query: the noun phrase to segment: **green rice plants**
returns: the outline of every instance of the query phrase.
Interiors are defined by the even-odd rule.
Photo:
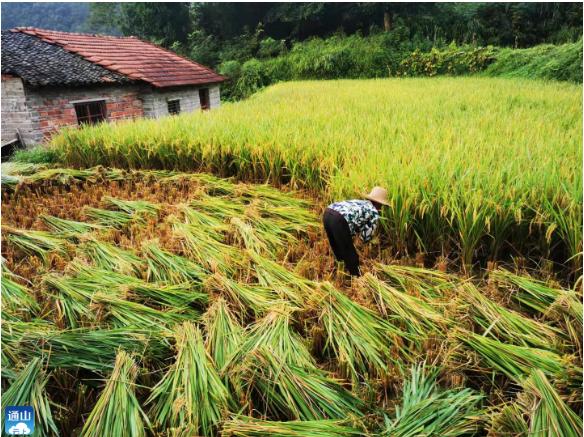
[[[252,261],[253,271],[260,285],[271,288],[278,293],[281,297],[299,305],[303,303],[306,296],[310,295],[315,290],[315,283],[294,273],[278,263],[260,255],[252,251],[246,251]]]
[[[69,236],[76,236],[98,230],[103,228],[102,226],[94,224],[64,219],[43,214],[39,216],[39,217],[46,226],[54,233],[60,233]]]
[[[283,364],[288,364],[304,368],[314,367],[315,363],[307,347],[305,340],[298,334],[292,331],[293,314],[297,309],[285,304],[272,307],[270,311],[261,319],[247,329],[240,345],[229,361],[227,365],[236,365],[259,348],[263,348],[275,357]]]
[[[113,211],[90,207],[84,207],[83,210],[84,215],[89,219],[104,227],[113,227],[119,229],[121,229],[128,225],[133,221],[138,222],[143,222],[142,218],[138,216],[135,216],[124,211]]]
[[[205,229],[196,226],[180,223],[174,223],[173,228],[173,232],[176,237],[180,239],[184,251],[190,257],[210,272],[219,272],[230,276],[234,275],[238,264],[242,264],[241,256],[236,249],[217,240],[208,234]]]
[[[25,286],[15,281],[24,279],[13,273],[8,270],[2,261],[2,278],[0,282],[2,301],[2,310],[17,313],[37,313],[40,309],[40,307],[29,289]]]
[[[523,386],[526,393],[533,399],[529,406],[529,415],[530,419],[529,430],[529,436],[538,437],[543,437],[552,435],[556,436],[571,437],[578,437],[582,436],[582,419],[565,403],[549,381],[544,372],[540,369],[533,369],[529,377],[524,381]]]
[[[453,289],[458,286],[459,281],[452,275],[435,270],[409,266],[377,264],[375,269],[385,281],[399,290],[409,294],[414,294],[422,296],[428,299],[433,299],[442,298],[445,292]]]
[[[490,413],[490,431],[494,433],[500,433],[504,435],[511,435],[521,437],[527,437],[529,432],[528,429],[528,425],[524,417],[524,412],[520,405],[516,402],[512,402],[501,406]]]
[[[228,306],[226,301],[222,297],[218,297],[203,316],[203,320],[206,328],[205,348],[213,360],[217,369],[222,369],[231,357],[237,350],[243,339],[243,329],[234,316]]]
[[[230,400],[229,395],[218,374],[212,361],[206,352],[201,331],[192,323],[186,322],[181,325],[177,326],[174,332],[176,356],[174,362],[157,385],[153,388],[147,403],[152,405],[150,414],[154,419],[155,425],[163,429],[172,429],[176,434],[214,436],[220,423],[226,417]]]
[[[215,196],[204,195],[199,198],[193,200],[188,204],[191,208],[197,211],[202,212],[214,217],[222,222],[227,222],[230,218],[243,215],[245,210],[245,204],[241,203],[239,199]]]
[[[118,436],[123,437],[146,437],[146,429],[150,426],[148,418],[141,407],[135,393],[135,383],[139,370],[131,355],[121,349],[117,354],[112,372],[94,407],[85,422],[80,436],[87,437]]]
[[[363,431],[350,425],[347,420],[324,420],[302,421],[288,421],[284,422],[263,420],[247,416],[243,416],[239,415],[232,418],[224,423],[221,436],[226,437],[297,437],[301,436],[322,437],[338,437],[363,436]]]
[[[89,305],[96,290],[92,285],[82,281],[78,281],[72,278],[52,273],[44,276],[42,282],[49,293],[55,300],[55,304],[58,311],[62,316],[66,322],[67,326],[73,328],[77,328],[84,325],[96,323],[98,316]]]
[[[116,208],[119,210],[131,215],[148,216],[156,216],[160,210],[161,206],[147,201],[141,200],[124,200],[107,196],[103,199],[106,205]]]
[[[477,353],[487,365],[511,379],[519,383],[534,369],[540,369],[548,375],[556,377],[568,377],[571,366],[566,360],[556,353],[543,349],[508,344],[476,334],[458,329],[455,335],[459,340]]]
[[[33,406],[35,414],[35,430],[32,435],[38,437],[59,435],[59,431],[57,425],[55,424],[51,410],[51,403],[46,392],[46,385],[48,381],[48,377],[42,369],[43,362],[40,358],[34,357],[28,363],[15,377],[11,382],[8,388],[3,391],[2,399],[5,406]],[[2,418],[2,429],[5,430],[5,416],[3,413]]]
[[[446,329],[452,322],[447,319],[432,306],[422,299],[402,292],[384,283],[374,276],[368,273],[363,278],[363,282],[368,291],[373,295],[380,313],[397,325],[403,325],[404,329],[415,338],[425,338],[431,335],[442,335]]]
[[[208,302],[209,298],[208,294],[202,291],[199,284],[188,282],[180,284],[150,283],[145,283],[141,281],[140,283],[132,284],[127,287],[129,293],[128,297],[132,299],[148,305],[161,306],[176,310],[186,311],[190,305],[205,306]]]
[[[290,205],[276,205],[268,203],[259,202],[259,210],[262,217],[265,217],[272,221],[285,231],[290,232],[305,232],[318,226],[318,221],[314,214],[308,209]]]
[[[461,286],[461,296],[469,303],[474,322],[483,329],[485,333],[508,343],[523,346],[530,346],[544,349],[557,350],[563,332],[546,324],[527,317],[515,311],[506,308],[487,298],[471,283],[466,283]]]
[[[48,263],[50,253],[56,253],[63,256],[66,255],[66,240],[61,237],[51,233],[42,231],[18,229],[8,226],[2,226],[2,231],[6,237],[7,241],[19,249],[27,255],[40,257],[46,263]]]
[[[127,250],[122,249],[112,244],[91,238],[83,242],[78,249],[78,253],[82,255],[100,269],[139,276],[144,266],[144,261],[132,252]]]
[[[403,332],[371,310],[356,303],[328,283],[322,283],[318,300],[313,304],[319,313],[318,322],[324,331],[325,339],[322,353],[333,355],[342,372],[356,381],[360,375],[383,375],[388,371],[387,364],[395,361],[395,357],[391,354],[392,346],[397,349],[402,349],[400,345],[407,336]]]
[[[235,241],[248,250],[260,254],[273,254],[274,248],[268,246],[267,242],[260,238],[251,224],[237,217],[233,217],[230,222],[232,228],[235,236]]]
[[[147,277],[149,281],[167,282],[177,284],[192,282],[200,282],[204,280],[206,274],[201,266],[188,259],[164,250],[155,242],[148,242],[142,246],[142,250],[145,257],[145,261],[147,265]]]
[[[429,370],[424,363],[411,367],[411,376],[404,384],[401,402],[395,409],[395,415],[393,419],[386,418],[384,428],[379,435],[395,437],[440,436],[450,437],[467,435],[475,433],[478,429],[481,416],[479,408],[483,396],[468,388],[460,389],[441,390],[437,383],[438,370]]]
[[[141,329],[136,327],[111,329],[91,328],[84,328],[60,330],[49,323],[29,322],[10,323],[9,326],[3,326],[3,345],[7,353],[20,358],[25,362],[39,356],[46,357],[46,361],[49,368],[73,369],[80,368],[98,372],[110,369],[115,358],[117,351],[121,348],[129,352],[134,353],[142,359],[160,361],[167,356],[169,348],[168,343],[157,326],[151,326],[147,329]]]
[[[281,296],[272,288],[258,284],[238,282],[220,274],[216,273],[208,277],[204,284],[204,288],[211,293],[218,293],[229,301],[238,309],[240,314],[244,315],[251,312],[255,317],[263,314],[272,306],[282,301]]]
[[[178,209],[182,214],[184,218],[184,222],[190,225],[204,227],[218,240],[223,240],[223,234],[228,228],[223,219],[202,211],[187,204],[178,205]]]
[[[247,394],[253,403],[250,407],[262,414],[277,418],[296,420],[344,419],[350,416],[361,416],[362,402],[341,386],[340,382],[319,369],[312,367],[306,368],[283,362],[267,348],[263,346],[255,350],[233,369],[234,378],[242,382],[242,391]]]
[[[564,313],[575,319],[581,327],[584,313],[581,296],[573,290],[562,289],[551,286],[545,282],[531,277],[518,275],[503,269],[499,269],[490,273],[490,277],[515,292],[512,295],[515,300],[524,305],[545,315],[552,315],[556,312]]]

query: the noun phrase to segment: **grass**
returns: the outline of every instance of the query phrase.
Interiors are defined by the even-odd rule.
[[[248,99],[205,114],[187,114],[160,120],[141,120],[68,130],[54,139],[53,146],[68,164],[79,166],[105,165],[129,168],[204,169],[249,180],[284,183],[307,188],[331,200],[356,196],[379,184],[389,189],[390,206],[385,209],[386,227],[394,251],[459,253],[461,264],[471,265],[481,258],[499,258],[507,248],[529,256],[546,256],[552,251],[561,263],[574,256],[573,268],[581,264],[582,234],[578,230],[582,221],[582,179],[578,164],[582,159],[582,93],[575,84],[484,78],[436,78],[318,81],[277,84]]]

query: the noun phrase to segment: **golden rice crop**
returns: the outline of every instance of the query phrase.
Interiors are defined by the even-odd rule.
[[[288,183],[324,193],[329,200],[355,196],[378,184],[389,189],[390,205],[386,210],[386,230],[395,251],[458,252],[465,266],[476,261],[478,248],[487,258],[500,258],[510,247],[526,255],[554,256],[563,262],[573,256],[573,266],[580,266],[582,246],[582,177],[579,164],[582,160],[582,90],[574,84],[479,78],[434,78],[430,79],[396,79],[313,81],[275,85],[248,99],[207,113],[186,114],[161,120],[130,121],[69,130],[52,141],[66,162],[75,166],[106,165],[130,168],[204,169],[249,180]]]

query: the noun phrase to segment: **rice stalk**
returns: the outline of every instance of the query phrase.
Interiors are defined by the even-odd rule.
[[[113,227],[119,229],[121,229],[133,222],[143,223],[144,221],[142,217],[131,214],[124,211],[113,211],[85,206],[82,210],[85,216],[99,225],[105,227]]]
[[[495,435],[500,434],[521,437],[527,437],[529,432],[527,423],[524,417],[524,412],[517,402],[506,404],[490,414],[490,432]]]
[[[269,254],[274,256],[274,247],[268,245],[268,243],[261,238],[256,232],[253,226],[250,224],[237,217],[233,217],[230,222],[235,238],[235,242],[241,245],[246,249],[254,252],[258,254]]]
[[[150,427],[149,419],[142,409],[135,393],[135,383],[138,373],[138,367],[130,355],[121,349],[117,354],[113,370],[107,382],[96,403],[84,424],[80,436],[87,437],[118,436],[123,437],[146,437],[146,429]]]
[[[188,259],[164,250],[156,242],[150,242],[142,245],[142,250],[146,259],[147,268],[147,277],[149,281],[166,282],[177,284],[192,282],[199,282],[203,281],[206,275],[203,269],[197,264]]]
[[[394,419],[386,419],[384,428],[380,435],[395,437],[437,436],[452,437],[473,434],[477,432],[479,427],[480,417],[479,405],[483,396],[468,388],[460,389],[441,390],[436,381],[438,374],[437,370],[429,370],[423,362],[411,368],[411,375],[404,385],[401,402],[396,408]]]
[[[190,207],[197,211],[205,213],[214,217],[222,222],[226,222],[233,217],[242,216],[245,210],[245,204],[241,203],[240,199],[215,196],[204,195],[199,198],[192,200],[189,204]]]
[[[529,436],[538,437],[556,436],[569,437],[579,437],[583,435],[582,422],[582,418],[577,415],[561,398],[541,369],[533,369],[530,375],[523,384],[526,393],[532,397],[532,402],[529,409],[530,424],[529,425]]]
[[[243,329],[227,306],[227,302],[222,297],[218,297],[203,316],[203,320],[206,328],[205,348],[213,360],[217,369],[222,369],[229,360],[238,349],[243,339]]]
[[[225,231],[227,231],[228,227],[223,220],[212,215],[208,214],[186,204],[178,205],[178,209],[183,215],[184,219],[184,223],[195,226],[199,226],[208,229],[216,239],[221,240]]]
[[[363,431],[352,426],[345,420],[334,420],[288,421],[284,422],[263,420],[247,416],[238,415],[224,423],[221,435],[223,437],[296,437],[304,436],[317,437],[338,437],[359,436],[363,436]]]
[[[14,313],[27,313],[36,314],[40,309],[40,307],[31,291],[25,286],[15,281],[24,279],[8,270],[2,261],[2,278],[0,282],[2,301],[2,310]]]
[[[156,216],[162,207],[159,205],[143,200],[135,200],[133,201],[114,198],[106,195],[103,199],[105,202],[106,206],[114,207],[130,215],[137,216]]]
[[[543,349],[508,344],[476,334],[459,329],[456,333],[456,338],[473,350],[478,353],[487,365],[508,377],[518,383],[522,381],[524,377],[530,374],[533,369],[540,369],[548,375],[556,377],[568,377],[568,370],[574,370],[566,360],[556,353]]]
[[[307,347],[305,339],[292,330],[293,314],[297,309],[283,303],[274,307],[261,319],[246,329],[243,339],[238,348],[226,365],[226,367],[236,365],[261,348],[275,357],[280,363],[305,368],[315,367],[315,362]],[[224,367],[221,372],[226,372]]]
[[[112,244],[91,238],[83,242],[79,247],[78,252],[100,269],[112,271],[124,274],[130,274],[139,277],[144,267],[144,261],[132,252],[127,250],[122,249]]]
[[[388,370],[387,364],[396,361],[396,357],[392,356],[392,349],[401,349],[400,345],[403,339],[408,337],[388,321],[383,319],[372,311],[351,300],[328,283],[322,283],[321,288],[322,295],[315,307],[319,314],[318,322],[324,330],[326,340],[323,346],[323,352],[335,357],[338,365],[343,373],[355,380],[368,374],[377,375],[384,375]]]
[[[519,313],[504,307],[487,298],[471,283],[462,284],[460,295],[469,303],[474,322],[484,330],[489,335],[508,343],[523,346],[530,346],[544,349],[557,350],[559,345],[559,338],[563,334],[558,329],[524,316]]]
[[[65,219],[49,215],[41,214],[39,217],[44,224],[49,228],[51,232],[63,234],[69,236],[76,236],[102,229],[104,228],[99,225]]]
[[[54,421],[51,409],[51,402],[48,397],[46,391],[46,386],[49,378],[42,369],[42,359],[35,357],[19,372],[6,390],[3,390],[2,401],[5,406],[33,406],[35,417],[35,430],[33,435],[37,437],[59,435],[58,428]],[[5,430],[5,413],[2,416],[2,429]]]
[[[444,297],[445,292],[451,290],[457,286],[459,281],[452,275],[435,270],[409,266],[376,264],[376,270],[382,274],[384,280],[401,291],[411,294],[415,294],[430,299],[435,299]]]
[[[260,316],[266,312],[270,307],[282,301],[280,295],[271,288],[257,284],[251,284],[239,282],[217,273],[208,277],[204,284],[204,288],[211,293],[218,293],[232,303],[239,310],[240,314],[246,314],[250,313],[256,316]]]
[[[546,316],[553,315],[558,312],[566,314],[575,319],[580,326],[584,323],[583,316],[584,311],[581,298],[574,290],[567,290],[553,287],[542,281],[530,277],[517,275],[503,269],[499,269],[490,273],[490,277],[495,280],[506,286],[517,291],[511,295],[520,303]]]
[[[296,304],[301,305],[307,296],[314,292],[315,287],[315,283],[294,273],[278,263],[260,255],[252,251],[247,251],[252,261],[253,271],[260,285],[271,288],[280,295],[282,299],[287,299]]]
[[[334,379],[321,370],[313,367],[305,368],[282,362],[265,347],[259,347],[233,370],[234,377],[243,383],[242,389],[255,403],[249,406],[261,414],[269,415],[270,417],[297,420],[344,419],[350,416],[361,416],[362,402],[341,386],[340,381]]]
[[[376,301],[379,310],[381,314],[397,325],[403,325],[405,330],[415,338],[423,339],[431,335],[443,335],[446,329],[452,322],[439,313],[436,309],[422,299],[402,292],[384,283],[369,273],[363,276],[363,282]]]
[[[186,322],[175,329],[176,351],[175,363],[169,368],[161,380],[153,389],[147,403],[153,404],[150,413],[154,419],[156,426],[165,429],[169,429],[178,434],[212,436],[216,433],[220,422],[225,418],[228,411],[229,395],[215,368],[214,364],[206,352],[201,332],[194,324]]]
[[[205,229],[190,225],[181,223],[174,223],[173,228],[173,232],[180,240],[185,253],[210,272],[219,272],[231,276],[235,274],[237,267],[242,262],[241,255],[236,249],[221,242],[208,235]]]
[[[85,328],[60,330],[49,323],[31,322],[4,322],[2,327],[3,347],[4,351],[25,361],[41,356],[46,358],[47,364],[50,368],[71,369],[81,368],[93,371],[100,372],[111,368],[117,352],[120,348],[134,354],[142,360],[146,359],[160,361],[167,356],[169,346],[157,326],[152,326],[148,329],[128,328],[107,329]]]
[[[56,253],[63,256],[67,254],[66,247],[66,240],[61,237],[51,233],[42,231],[18,229],[3,225],[2,231],[6,237],[7,241],[19,249],[28,256],[37,256],[41,258],[45,264],[49,262],[49,253]]]

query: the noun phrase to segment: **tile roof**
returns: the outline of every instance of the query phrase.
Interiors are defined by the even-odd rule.
[[[128,77],[92,63],[80,56],[69,52],[57,45],[49,44],[27,34],[7,31],[1,31],[1,73],[6,74],[11,74],[19,77],[32,86],[55,85],[86,85],[108,83],[127,83],[131,81]]]
[[[144,81],[156,87],[164,87],[188,85],[194,85],[223,82],[225,78],[206,67],[182,57],[168,50],[134,37],[119,37],[63,32],[26,27],[11,30],[33,36],[43,41],[60,46],[67,51],[81,56],[92,63],[99,65],[111,71],[123,74],[131,79]]]

